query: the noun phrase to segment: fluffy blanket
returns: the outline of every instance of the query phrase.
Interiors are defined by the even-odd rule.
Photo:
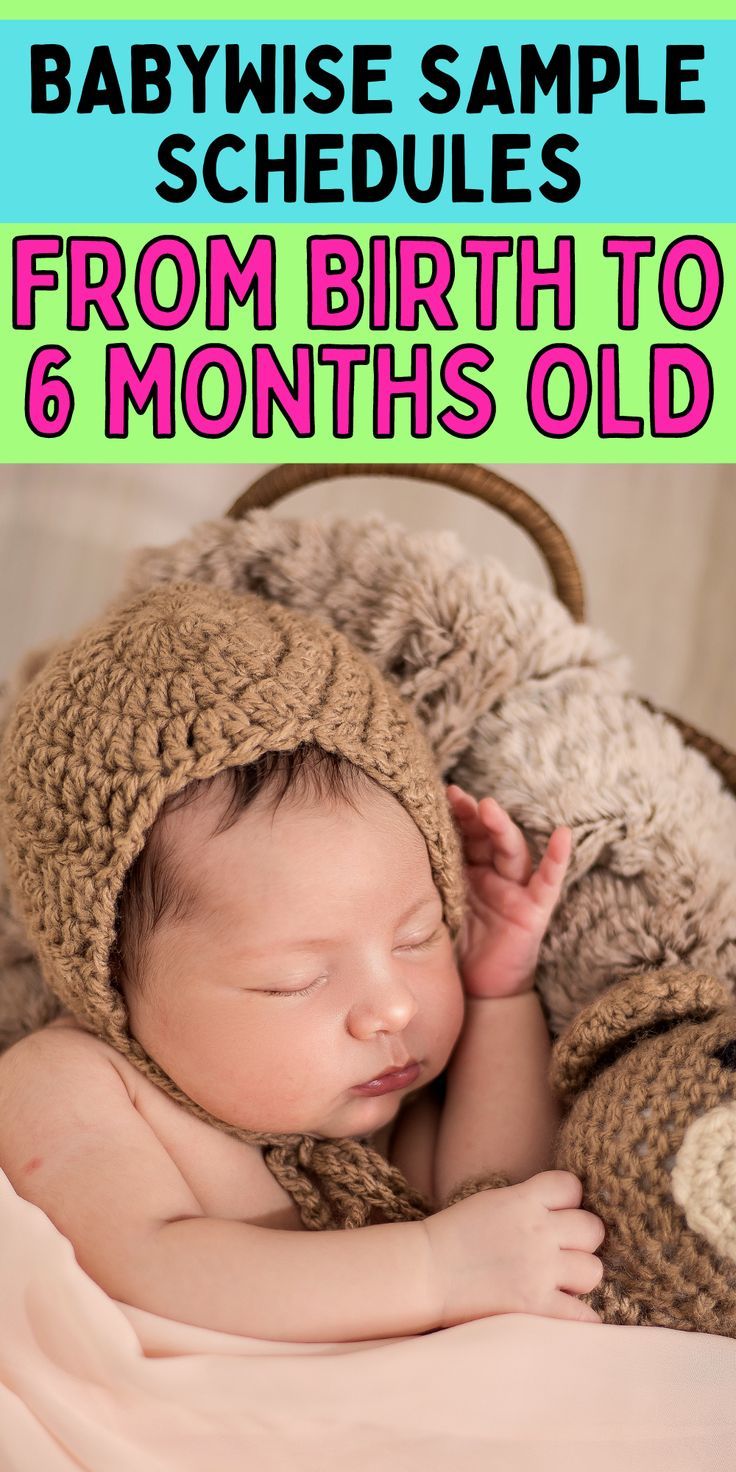
[[[563,897],[543,946],[538,985],[555,1035],[611,981],[639,969],[681,962],[722,979],[732,989],[736,980],[736,800],[704,757],[685,745],[673,723],[646,708],[631,691],[627,663],[600,632],[574,623],[558,600],[511,577],[499,561],[470,559],[453,533],[411,533],[376,514],[357,521],[287,519],[259,509],[238,523],[226,519],[200,524],[184,541],[133,554],[123,591],[186,577],[237,590],[250,590],[328,619],[394,677],[424,726],[443,773],[478,794],[492,792],[515,816],[538,854],[555,823],[572,827],[575,850]],[[23,936],[13,920],[0,875],[0,1049],[56,1013]],[[15,675],[13,687],[27,679],[45,652],[39,650]]]
[[[39,1209],[17,1196],[0,1171],[0,1472],[202,1472],[257,1468],[259,1472],[372,1472],[381,1465],[394,1472],[541,1472],[674,1472],[725,1472],[732,1467],[736,1428],[736,1342],[722,1337],[651,1328],[577,1324],[527,1315],[501,1315],[426,1335],[341,1344],[286,1344],[207,1331],[149,1314],[111,1299],[79,1268],[70,1244]]]

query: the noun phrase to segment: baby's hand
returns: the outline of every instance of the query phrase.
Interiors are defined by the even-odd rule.
[[[604,1267],[596,1252],[605,1235],[601,1219],[580,1207],[582,1188],[579,1179],[566,1171],[545,1171],[522,1183],[494,1190],[483,1190],[427,1218],[423,1225],[429,1240],[440,1327],[449,1327],[493,1314],[517,1312],[600,1323],[600,1318],[590,1305],[573,1296],[591,1293],[601,1281]]]
[[[560,894],[571,851],[571,834],[568,828],[555,828],[537,870],[533,871],[531,858],[523,835],[507,813],[489,796],[479,802],[455,783],[445,789],[462,838],[468,890],[468,911],[459,941],[458,959],[466,995],[473,997],[511,996],[532,989],[540,943]]]

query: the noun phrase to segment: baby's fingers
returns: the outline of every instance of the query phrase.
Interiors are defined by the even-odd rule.
[[[588,1293],[598,1286],[604,1274],[604,1265],[598,1256],[581,1251],[565,1250],[560,1253],[560,1266],[557,1285],[562,1290],[575,1293]]]
[[[485,797],[478,801],[454,783],[447,787],[447,796],[460,829],[466,862],[471,865],[491,865],[502,878],[526,885],[532,868],[531,860],[523,834],[508,814],[493,798]]]
[[[587,1210],[570,1208],[554,1210],[554,1230],[561,1250],[573,1249],[593,1253],[601,1246],[605,1236],[605,1226],[600,1218]]]
[[[568,828],[561,827],[554,830],[538,868],[531,878],[528,885],[528,893],[533,902],[545,913],[551,914],[559,897],[570,857],[572,845],[572,835]]]
[[[563,1291],[557,1290],[552,1296],[548,1316],[556,1318],[575,1320],[580,1322],[601,1323],[601,1318],[588,1304],[573,1296]]]
[[[525,886],[532,872],[532,862],[524,836],[507,812],[492,797],[484,797],[479,803],[478,814],[492,838],[494,867],[499,876]]]

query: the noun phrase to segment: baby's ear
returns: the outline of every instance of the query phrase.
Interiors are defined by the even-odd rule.
[[[680,1022],[704,1020],[730,1004],[732,999],[725,985],[708,975],[678,967],[669,967],[636,974],[612,985],[577,1017],[553,1047],[549,1075],[551,1085],[566,1107],[588,1084],[593,1076],[642,1039],[668,1030]]]

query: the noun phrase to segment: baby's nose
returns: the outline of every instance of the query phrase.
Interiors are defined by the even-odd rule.
[[[357,1036],[370,1036],[377,1032],[398,1032],[404,1029],[417,1011],[416,998],[403,981],[387,977],[380,982],[371,982],[361,989],[361,994],[351,1007],[349,1019],[350,1030]]]

